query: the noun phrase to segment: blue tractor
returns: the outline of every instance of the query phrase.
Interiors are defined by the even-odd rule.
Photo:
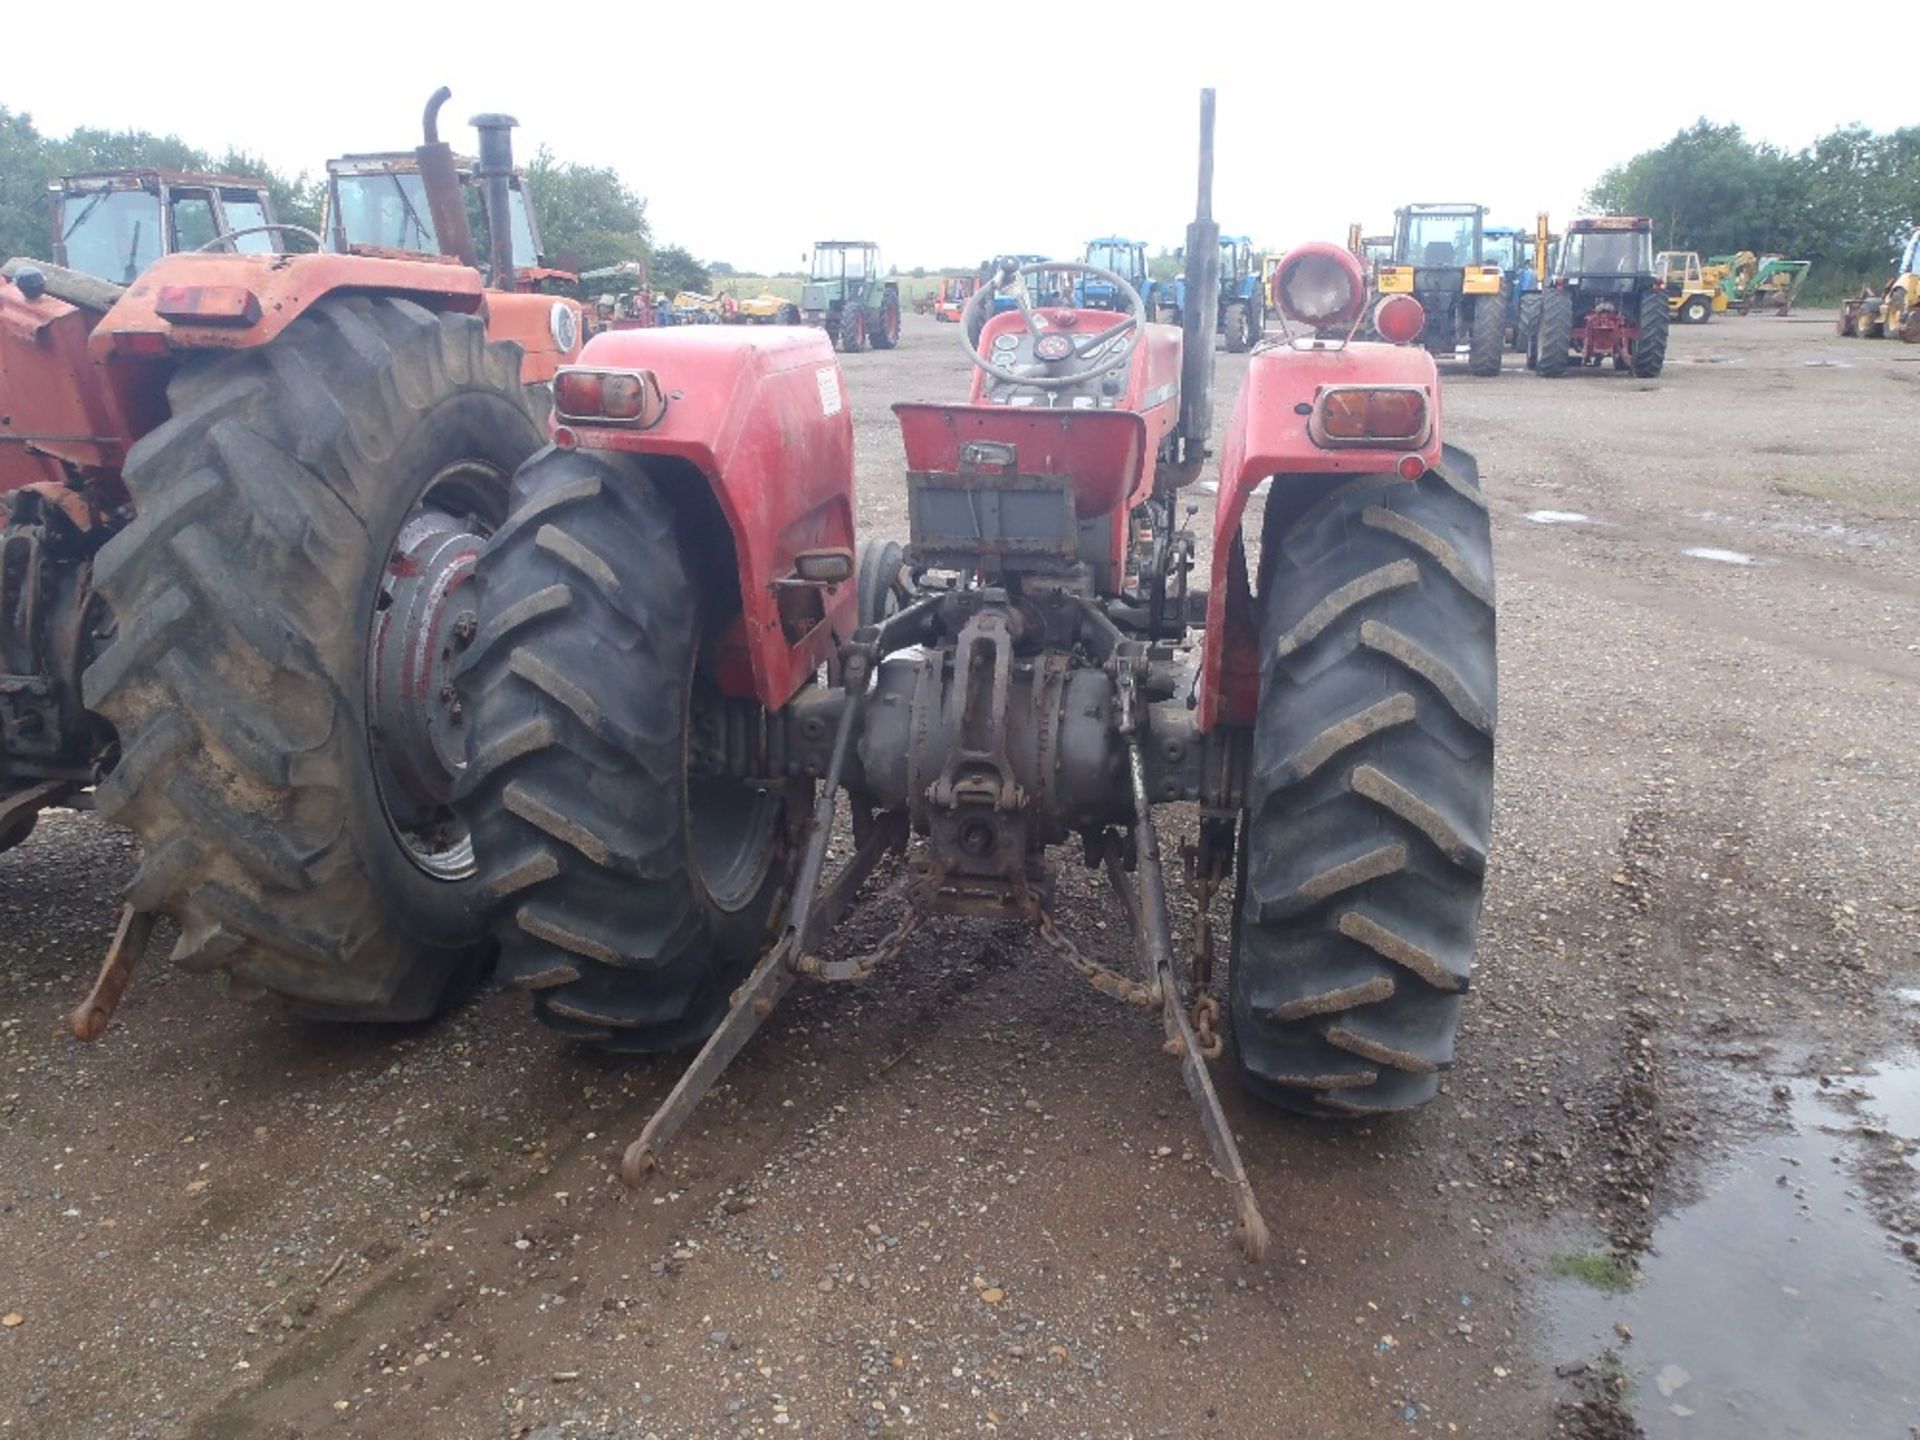
[[[1525,343],[1521,320],[1523,294],[1538,290],[1539,283],[1533,258],[1535,240],[1533,232],[1522,227],[1488,225],[1483,228],[1483,258],[1486,263],[1499,265],[1504,278],[1504,292],[1506,296],[1505,343],[1509,350],[1524,351]]]
[[[1163,287],[1160,282],[1150,277],[1145,243],[1118,237],[1104,237],[1090,240],[1085,247],[1084,262],[1119,274],[1140,294],[1149,316],[1157,316]],[[1074,281],[1074,302],[1077,308],[1118,311],[1128,307],[1113,285],[1082,275]]]
[[[1227,350],[1237,353],[1248,351],[1264,332],[1266,299],[1261,282],[1261,264],[1249,237],[1241,236],[1222,236],[1220,240],[1220,295],[1216,331],[1225,336]],[[1172,323],[1180,324],[1185,310],[1185,276],[1183,272],[1173,283]]]
[[[1058,273],[1040,276],[1030,292],[1030,302],[1036,306],[1065,304],[1067,298],[1060,292],[1065,281]],[[996,314],[1017,309],[1017,300],[1010,294],[996,293],[991,300],[991,313]],[[999,265],[1011,260],[1022,266],[1046,263],[1049,257],[1043,255],[1022,253],[1000,257]],[[996,269],[996,262],[989,262],[980,268],[983,281],[989,280]]]

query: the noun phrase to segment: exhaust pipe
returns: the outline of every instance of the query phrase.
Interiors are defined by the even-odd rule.
[[[1196,217],[1186,230],[1186,296],[1183,317],[1183,351],[1176,484],[1185,485],[1197,479],[1207,457],[1212,418],[1212,390],[1215,364],[1214,343],[1219,311],[1220,269],[1220,229],[1212,214],[1215,91],[1210,88],[1201,90],[1199,174]]]
[[[457,258],[464,264],[477,269],[478,257],[464,201],[463,188],[452,148],[439,139],[437,125],[439,112],[453,92],[443,85],[428,99],[423,118],[423,143],[414,151],[441,254]]]
[[[487,216],[489,243],[489,287],[510,292],[515,288],[511,199],[511,183],[514,172],[510,131],[518,124],[514,118],[504,114],[490,113],[476,116],[470,122],[479,133],[479,159],[476,173],[482,184]]]

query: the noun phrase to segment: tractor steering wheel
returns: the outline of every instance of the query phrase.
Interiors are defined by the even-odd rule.
[[[1123,276],[1104,268],[1080,262],[1044,261],[1017,266],[1012,260],[1000,260],[995,281],[974,292],[961,319],[960,338],[973,364],[986,374],[1005,383],[1050,391],[1071,388],[1117,369],[1128,360],[1141,341],[1147,319],[1143,298]],[[1117,323],[1081,340],[1064,328],[1043,327],[1030,301],[1026,277],[1046,272],[1082,275],[1111,284],[1129,303],[1129,313]],[[1034,354],[1046,368],[1038,373],[1025,373],[997,364],[980,350],[976,337],[986,319],[977,312],[999,293],[1012,293],[1034,344]]]
[[[325,247],[322,238],[309,228],[295,224],[273,223],[246,227],[222,232],[206,243],[196,248],[195,253],[209,252],[227,244],[239,237],[259,233],[285,233],[300,237],[311,242],[317,251]]]

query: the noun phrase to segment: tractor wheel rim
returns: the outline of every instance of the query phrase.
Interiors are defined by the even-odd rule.
[[[775,791],[755,786],[732,776],[694,773],[690,766],[686,786],[688,853],[700,885],[713,905],[723,912],[733,913],[752,903],[773,860],[781,828],[782,797]],[[714,742],[725,723],[725,703],[696,673],[688,734],[698,732]]]
[[[415,867],[437,880],[456,881],[472,876],[476,868],[471,836],[451,805],[454,786],[465,765],[464,709],[451,680],[456,662],[477,633],[477,617],[472,580],[477,559],[495,525],[507,478],[492,466],[465,461],[440,472],[429,483],[391,545],[367,631],[369,743],[375,785],[388,826]]]

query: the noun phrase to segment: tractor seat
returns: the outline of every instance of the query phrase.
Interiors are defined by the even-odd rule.
[[[910,475],[955,476],[970,472],[991,486],[991,476],[1004,475],[1010,489],[1021,476],[1070,481],[1076,513],[1083,519],[1110,513],[1135,491],[1148,460],[1145,417],[1128,410],[1021,409],[995,405],[938,404],[902,402],[893,407],[900,424]]]
[[[1422,268],[1450,268],[1456,266],[1456,252],[1453,244],[1446,242],[1431,242],[1425,246]]]

